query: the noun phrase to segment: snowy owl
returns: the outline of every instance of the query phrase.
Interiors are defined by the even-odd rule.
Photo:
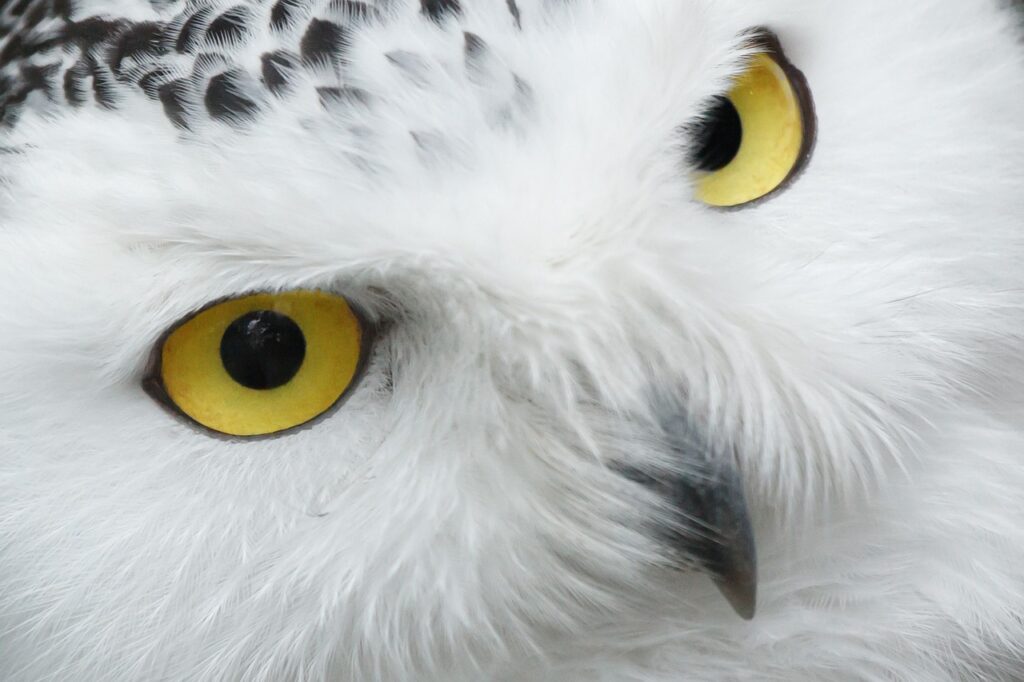
[[[1019,8],[1004,0],[4,0],[0,25],[0,681],[663,682],[738,680],[1024,681],[1024,53]]]

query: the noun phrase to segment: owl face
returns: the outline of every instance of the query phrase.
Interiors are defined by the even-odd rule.
[[[62,10],[37,1],[8,20],[0,218],[0,406],[0,669],[7,679],[571,679],[661,679],[652,651],[709,680],[741,671],[828,671],[849,649],[801,654],[810,632],[843,640],[852,617],[838,614],[840,563],[899,543],[874,512],[898,482],[913,494],[935,451],[948,451],[950,415],[993,415],[1020,396],[1021,92],[1024,77],[1009,12],[993,3],[744,1],[529,1],[108,3],[97,0]],[[897,605],[910,580],[895,576],[866,598]],[[897,633],[881,606],[871,619],[881,638]]]

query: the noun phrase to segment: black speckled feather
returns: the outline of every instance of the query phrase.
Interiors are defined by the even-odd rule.
[[[138,92],[161,103],[168,120],[179,128],[191,128],[198,116],[236,126],[255,119],[267,99],[285,97],[294,90],[294,83],[306,73],[327,77],[330,82],[317,84],[318,98],[326,108],[342,102],[366,102],[365,94],[345,81],[346,66],[354,36],[361,27],[384,20],[397,1],[418,8],[424,20],[441,24],[460,20],[464,11],[459,0],[331,0],[326,4],[312,0],[252,0],[231,5],[203,0],[190,0],[179,14],[172,14],[172,3],[161,0],[138,0],[158,18],[135,20],[102,14],[88,17],[76,9],[78,0],[0,0],[0,126],[14,125],[25,106],[80,108],[89,104],[113,110],[127,93]],[[278,39],[279,45],[261,55],[258,67],[250,73],[236,61],[241,51],[260,31]],[[465,34],[467,62],[471,67],[487,46],[475,34]],[[509,15],[518,27],[522,19],[516,0],[506,0]],[[399,63],[408,67],[416,60],[412,56]]]

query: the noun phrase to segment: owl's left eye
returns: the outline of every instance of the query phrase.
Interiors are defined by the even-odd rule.
[[[334,406],[356,382],[368,345],[362,322],[344,298],[320,291],[294,291],[277,294],[256,294],[220,302],[196,313],[171,331],[157,350],[153,373],[146,381],[146,387],[152,394],[193,421],[217,433],[236,436],[272,435],[306,423]]]
[[[692,133],[693,149],[690,160],[697,172],[695,182],[697,198],[711,207],[736,207],[750,203],[774,193],[789,183],[806,165],[814,142],[815,120],[812,98],[804,76],[785,58],[776,36],[761,30],[753,41],[762,50],[753,56],[727,95],[716,98]]]

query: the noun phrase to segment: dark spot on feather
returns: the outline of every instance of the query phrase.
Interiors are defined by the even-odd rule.
[[[439,23],[451,16],[458,16],[461,12],[461,7],[458,0],[420,0],[422,13],[434,21]]]
[[[285,93],[289,86],[289,81],[292,75],[299,65],[298,57],[292,53],[282,50],[266,53],[261,56],[261,74],[264,83],[271,93],[278,95]]]
[[[172,71],[166,67],[158,67],[153,70],[148,72],[141,77],[138,82],[138,86],[142,89],[146,96],[154,100],[159,99],[159,89],[160,85],[167,81]]]
[[[401,71],[409,80],[418,85],[425,85],[429,80],[430,67],[427,61],[421,56],[415,53],[403,50],[395,50],[385,54],[385,58],[393,65]]]
[[[175,43],[175,50],[180,53],[187,53],[193,51],[199,43],[200,35],[200,26],[209,14],[209,10],[204,8],[197,11],[186,20],[182,25],[177,39]]]
[[[318,87],[316,89],[321,105],[326,105],[339,102],[343,99],[340,87]]]
[[[519,95],[532,98],[533,94],[533,90],[529,83],[517,74],[513,74],[514,87]]]
[[[476,34],[469,32],[464,32],[464,51],[465,57],[469,60],[478,60],[484,56],[488,50],[486,42]]]
[[[467,71],[471,81],[478,84],[485,80],[487,73],[487,64],[489,53],[489,49],[486,43],[478,35],[468,32],[464,32],[464,57]]]
[[[91,67],[85,58],[77,60],[65,73],[63,80],[63,88],[65,97],[69,104],[73,106],[79,106],[85,103],[86,97],[85,91],[86,91],[85,81],[91,72]]]
[[[0,100],[0,125],[7,127],[13,127],[17,121],[18,115],[18,107],[9,104],[5,101]]]
[[[410,135],[423,161],[431,161],[441,157],[447,156],[451,151],[446,140],[440,133],[432,131],[410,131]]]
[[[165,114],[174,125],[183,129],[188,129],[188,116],[187,103],[189,95],[189,85],[185,79],[176,79],[161,85],[158,89],[158,96],[163,106]]]
[[[344,55],[350,41],[348,29],[331,22],[318,19],[314,19],[310,23],[300,42],[300,53],[304,62],[308,64],[333,64]]]
[[[209,114],[215,119],[235,123],[247,120],[257,113],[259,108],[256,102],[242,93],[242,82],[246,75],[240,70],[236,69],[214,76],[209,82],[204,99],[204,103]]]
[[[59,81],[59,75],[62,68],[62,63],[54,63],[44,65],[40,67],[45,89],[49,98],[55,102],[58,98],[58,89],[57,85]]]
[[[0,100],[0,125],[7,126],[13,126],[19,117],[20,109],[19,103],[7,100]],[[4,92],[10,92],[6,90]]]
[[[246,27],[252,16],[251,12],[248,7],[240,5],[227,10],[212,21],[207,29],[206,36],[208,40],[218,44],[229,44],[242,41],[246,37],[247,31]]]
[[[270,24],[271,28],[277,30],[281,30],[294,23],[294,16],[301,7],[301,0],[278,0],[271,9]]]
[[[515,96],[514,101],[515,105],[521,109],[529,108],[533,105],[534,95],[533,88],[523,79],[518,74],[513,74],[513,79],[515,91]]]
[[[124,20],[109,20],[99,17],[90,17],[79,22],[68,23],[63,29],[64,40],[73,42],[84,50],[101,43],[124,30],[129,24]]]
[[[208,74],[215,71],[219,72],[225,70],[230,64],[228,57],[219,53],[204,52],[197,54],[193,62],[192,75],[194,79],[201,80]]]
[[[327,106],[341,104],[351,104],[368,105],[370,101],[369,93],[362,89],[348,86],[340,87],[320,87],[316,89],[322,105]]]
[[[163,26],[155,22],[141,22],[133,25],[119,36],[109,55],[109,63],[111,68],[115,73],[119,73],[123,61],[128,58],[151,57],[159,56],[166,51],[163,45]]]
[[[19,78],[21,85],[26,91],[26,95],[35,90],[42,90],[50,100],[56,100],[55,78],[59,70],[59,65],[55,64],[47,65],[22,65],[19,70]]]
[[[27,98],[31,90],[23,85],[20,85],[12,91],[8,92],[4,103],[6,112],[17,113],[17,111]]]
[[[336,12],[347,18],[360,21],[367,21],[377,17],[376,9],[365,2],[361,2],[356,0],[330,0],[328,7],[331,11]]]
[[[93,91],[96,102],[101,106],[108,109],[114,109],[116,105],[117,99],[116,95],[117,87],[116,82],[112,74],[100,64],[94,62],[92,66],[93,84]]]
[[[520,29],[522,28],[520,11],[517,5],[516,0],[507,0],[507,5],[510,12],[514,20],[516,27]]]

